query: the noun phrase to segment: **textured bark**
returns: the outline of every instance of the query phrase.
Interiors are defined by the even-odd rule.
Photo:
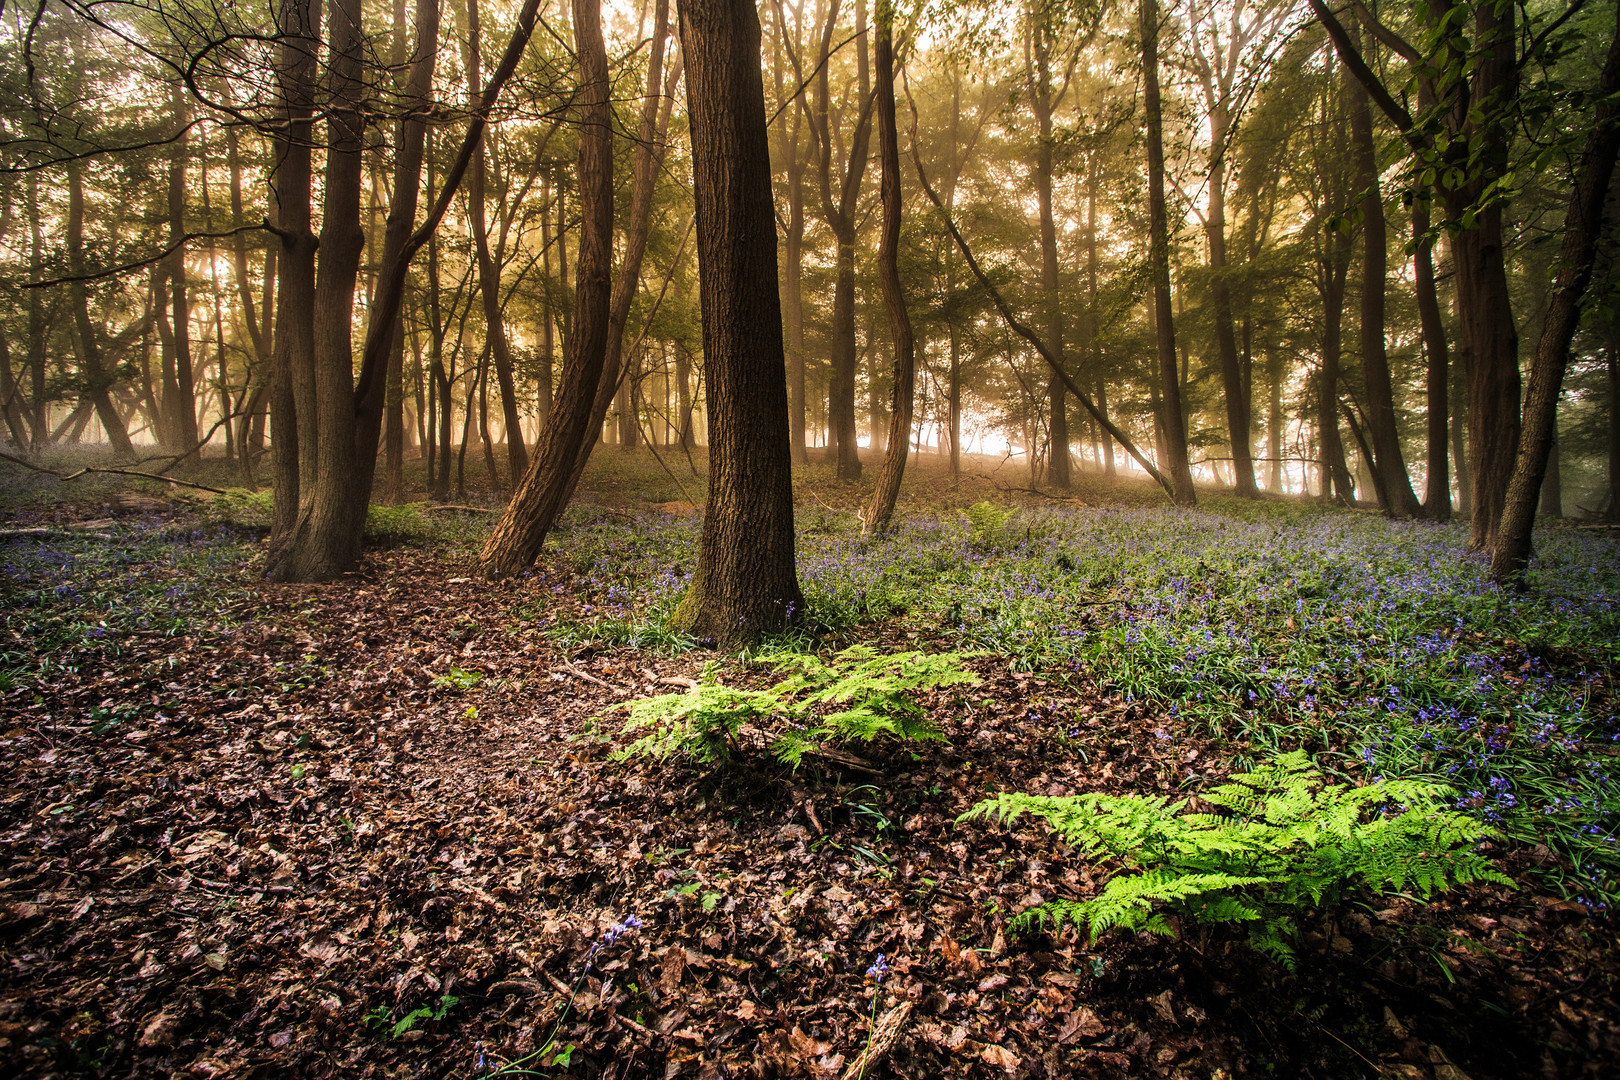
[[[1607,444],[1608,520],[1620,520],[1620,325],[1612,321],[1608,328],[1605,345],[1608,414],[1607,431]]]
[[[869,506],[862,518],[865,532],[885,531],[892,518],[910,447],[913,412],[915,369],[914,337],[898,271],[898,250],[901,226],[902,200],[894,92],[894,69],[892,31],[893,13],[892,0],[877,0],[876,84],[881,171],[880,190],[883,215],[879,255],[879,278],[894,351],[890,427],[883,469]]]
[[[280,243],[277,264],[276,317],[270,377],[270,421],[272,436],[272,523],[267,564],[273,564],[292,533],[301,501],[302,479],[299,429],[299,383],[313,350],[313,327],[310,319],[314,298],[316,238],[311,230],[312,169],[311,138],[320,0],[282,0],[278,21],[282,37],[277,59],[277,89],[283,129],[278,131],[273,150],[272,188]]]
[[[613,226],[612,124],[609,76],[601,26],[600,0],[573,0],[575,36],[581,71],[579,101],[580,131],[577,166],[580,194],[581,229],[575,263],[574,315],[567,341],[561,382],[547,427],[508,507],[485,544],[479,558],[479,573],[488,578],[504,577],[530,567],[543,545],[547,529],[566,504],[566,481],[584,443],[607,348],[610,318]]]
[[[672,620],[674,627],[727,649],[750,643],[761,634],[787,625],[802,610],[803,600],[796,577],[786,381],[776,271],[776,239],[760,53],[760,26],[752,0],[683,0],[679,5],[681,43],[686,60],[709,430],[710,492],[693,580]]]
[[[1616,23],[1596,96],[1595,116],[1575,169],[1575,184],[1566,213],[1564,231],[1552,296],[1529,373],[1521,434],[1492,556],[1492,577],[1500,583],[1521,584],[1530,555],[1536,502],[1556,437],[1556,411],[1571,344],[1581,316],[1581,303],[1590,282],[1610,184],[1620,146],[1620,131],[1613,99],[1620,90],[1620,4],[1615,4]]]
[[[314,409],[310,414],[299,404],[300,457],[314,454],[314,482],[304,484],[298,518],[284,546],[273,552],[267,574],[275,581],[327,581],[342,575],[357,563],[367,501],[353,499],[352,478],[356,470],[352,330],[355,292],[364,240],[360,211],[365,124],[361,111],[363,84],[363,37],[360,0],[333,0],[329,14],[327,67],[330,91],[324,197],[312,316]]]
[[[1186,428],[1178,376],[1169,269],[1168,222],[1165,195],[1165,175],[1158,67],[1159,14],[1156,0],[1140,0],[1140,26],[1144,84],[1143,103],[1146,116],[1151,249],[1150,260],[1153,280],[1160,402],[1167,470],[1171,479],[1173,499],[1178,506],[1191,507],[1197,503],[1188,461]]]
[[[787,110],[793,119],[790,127],[784,119],[780,140],[787,214],[784,232],[781,289],[788,359],[790,444],[794,465],[802,465],[808,462],[806,438],[807,386],[804,331],[802,262],[805,229],[804,192],[805,174],[809,160],[802,151],[803,107]],[[802,78],[798,57],[802,39],[802,4],[795,9],[794,40],[789,44],[783,4],[777,3],[779,48],[786,48],[796,73]],[[777,101],[786,102],[785,72],[787,66],[779,56],[775,68]],[[686,446],[686,437],[683,429],[681,445]]]

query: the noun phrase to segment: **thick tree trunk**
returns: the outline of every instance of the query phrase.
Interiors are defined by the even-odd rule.
[[[531,567],[544,542],[547,529],[567,503],[568,479],[585,442],[608,345],[610,318],[613,230],[612,124],[609,75],[602,32],[600,0],[573,0],[575,36],[581,71],[579,144],[577,171],[580,188],[581,231],[576,259],[575,311],[567,341],[561,382],[547,428],[509,506],[487,540],[479,559],[479,573],[491,579],[510,575]]]
[[[673,627],[726,648],[737,647],[788,624],[802,612],[803,598],[796,579],[787,397],[778,290],[774,279],[777,265],[768,140],[760,62],[760,27],[752,0],[680,0],[680,37],[686,60],[709,425],[710,490],[693,582],[672,619]]]
[[[914,338],[898,271],[898,250],[901,226],[902,200],[893,81],[892,0],[877,0],[876,85],[881,171],[880,192],[883,212],[878,271],[894,351],[892,400],[888,444],[882,473],[863,519],[864,532],[886,531],[892,517],[910,448],[915,376]],[[879,353],[874,342],[874,356]]]
[[[1556,411],[1571,344],[1581,316],[1581,302],[1590,281],[1610,185],[1620,145],[1620,124],[1615,123],[1614,95],[1620,92],[1620,8],[1617,4],[1614,33],[1596,96],[1596,114],[1576,166],[1575,186],[1569,202],[1553,292],[1530,371],[1523,417],[1523,426],[1492,557],[1492,577],[1500,583],[1521,583],[1531,552],[1531,538],[1537,498],[1556,438]]]
[[[1187,454],[1187,434],[1178,375],[1169,268],[1168,220],[1165,196],[1165,176],[1158,66],[1159,18],[1157,0],[1140,0],[1140,26],[1144,84],[1143,103],[1146,116],[1151,247],[1151,269],[1154,285],[1155,323],[1158,357],[1158,376],[1167,470],[1173,486],[1173,499],[1178,506],[1191,507],[1197,503]]]
[[[267,573],[276,581],[327,581],[346,573],[357,562],[369,491],[356,500],[353,479],[356,469],[352,331],[355,290],[364,240],[360,210],[365,124],[361,111],[364,43],[360,0],[332,0],[328,24],[330,95],[324,199],[312,317],[314,408],[312,416],[299,409],[300,456],[314,454],[315,474],[286,545],[274,553]]]
[[[280,248],[277,263],[276,316],[270,377],[270,422],[272,434],[272,521],[267,565],[274,565],[291,536],[301,505],[303,475],[300,450],[299,383],[304,381],[313,350],[312,312],[315,287],[316,238],[311,230],[312,171],[311,134],[315,84],[320,0],[283,0],[278,19],[282,41],[278,49],[277,91],[284,130],[276,134],[272,186]]]

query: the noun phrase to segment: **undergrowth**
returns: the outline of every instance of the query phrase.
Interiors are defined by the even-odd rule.
[[[1189,729],[1217,739],[1244,765],[1301,746],[1319,752],[1322,767],[1342,777],[1424,779],[1456,788],[1454,807],[1524,844],[1545,844],[1560,856],[1542,866],[1545,886],[1596,909],[1620,901],[1620,801],[1611,764],[1620,738],[1607,676],[1620,658],[1620,548],[1611,539],[1569,529],[1543,528],[1527,594],[1506,593],[1491,585],[1484,561],[1466,551],[1466,526],[1400,522],[1297,502],[1208,499],[1198,512],[1158,507],[1022,508],[1014,528],[1005,507],[912,513],[886,539],[861,538],[854,518],[807,508],[798,541],[799,574],[807,606],[800,642],[857,639],[882,622],[937,642],[938,649],[999,653],[1021,669],[1066,672],[1095,691],[1141,701]],[[697,518],[597,516],[570,521],[565,555],[592,607],[586,618],[554,626],[559,636],[660,645],[660,627],[687,584],[696,547]]]
[[[1093,938],[1113,929],[1172,935],[1175,931],[1164,909],[1204,926],[1237,925],[1245,929],[1250,946],[1292,968],[1300,918],[1311,909],[1332,910],[1351,890],[1364,888],[1380,893],[1420,892],[1425,898],[1475,880],[1514,885],[1473,847],[1495,831],[1446,806],[1453,792],[1443,785],[1411,780],[1386,780],[1360,788],[1328,783],[1302,750],[1283,755],[1202,795],[1214,812],[1191,812],[1188,799],[1174,802],[1159,796],[1084,795],[1055,798],[1009,793],[978,803],[959,820],[987,818],[1011,824],[1024,813],[1044,820],[1083,860],[1116,859],[1135,873],[1113,875],[1100,895],[1090,900],[1055,899],[1023,911],[1010,924],[1015,931],[1055,930],[1069,923],[1089,929]]]

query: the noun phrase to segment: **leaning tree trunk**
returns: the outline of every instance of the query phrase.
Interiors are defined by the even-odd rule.
[[[710,491],[693,581],[671,621],[674,627],[726,649],[750,643],[763,633],[786,626],[802,610],[803,598],[796,578],[787,395],[778,290],[774,208],[760,57],[760,28],[753,0],[681,0],[679,7],[681,42],[686,61],[709,428]]]
[[[576,44],[581,71],[578,171],[581,225],[576,261],[575,311],[566,343],[562,378],[546,429],[510,504],[486,542],[479,558],[479,573],[488,578],[499,578],[524,570],[533,563],[543,544],[547,529],[566,503],[567,479],[584,442],[603,365],[609,331],[613,228],[612,118],[608,66],[602,33],[600,0],[573,0]]]
[[[1168,227],[1158,63],[1159,19],[1156,0],[1141,0],[1140,11],[1141,40],[1147,137],[1152,272],[1154,284],[1159,383],[1161,392],[1161,412],[1168,469],[1173,487],[1173,500],[1178,506],[1191,507],[1197,503],[1188,460],[1185,418],[1182,407],[1170,289]]]
[[[1616,124],[1613,98],[1620,89],[1620,5],[1616,5],[1617,23],[1595,100],[1599,103],[1579,161],[1574,191],[1569,203],[1553,294],[1530,370],[1520,439],[1492,557],[1492,578],[1501,583],[1521,584],[1531,552],[1531,538],[1537,499],[1555,437],[1556,411],[1571,344],[1581,316],[1581,302],[1591,278],[1597,243],[1602,233],[1605,205],[1620,143],[1620,124]]]
[[[878,0],[875,15],[878,33],[875,50],[877,107],[881,169],[880,193],[883,217],[879,256],[879,278],[895,351],[893,367],[893,392],[887,451],[883,469],[863,521],[866,532],[885,531],[893,514],[910,447],[915,375],[914,338],[898,271],[898,250],[901,226],[902,203],[893,81],[892,0]],[[1062,383],[1057,386],[1062,409]]]

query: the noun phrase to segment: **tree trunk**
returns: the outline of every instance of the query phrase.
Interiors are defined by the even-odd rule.
[[[858,80],[857,119],[840,190],[835,202],[831,184],[833,145],[831,123],[828,61],[840,4],[833,0],[821,40],[815,109],[811,126],[818,143],[819,175],[823,213],[837,243],[830,351],[830,382],[828,390],[828,444],[839,480],[859,479],[861,472],[855,417],[856,354],[854,298],[855,282],[856,208],[867,162],[872,100],[867,58],[865,0],[857,0],[856,44]]]
[[[113,403],[110,392],[117,374],[108,372],[103,363],[99,338],[90,316],[88,292],[85,282],[79,280],[70,283],[69,292],[75,326],[78,332],[80,357],[84,372],[84,385],[80,400],[90,402],[116,454],[122,457],[133,457],[134,450],[124,422]],[[68,235],[69,273],[79,279],[87,272],[83,240],[84,204],[82,163],[74,158],[68,165],[69,190]]]
[[[1224,106],[1219,103],[1211,110],[1213,160],[1210,165],[1208,207],[1206,229],[1211,275],[1211,296],[1234,475],[1234,491],[1238,496],[1251,498],[1257,495],[1250,435],[1250,400],[1244,384],[1235,332],[1230,288],[1225,276],[1228,266],[1226,239],[1225,190],[1227,141],[1230,122]]]
[[[1037,123],[1037,139],[1034,174],[1041,242],[1042,275],[1041,279],[1045,324],[1045,342],[1060,366],[1065,364],[1065,323],[1059,286],[1059,274],[1052,191],[1053,157],[1052,115],[1054,107],[1051,71],[1051,35],[1044,18],[1034,18],[1031,26],[1033,70],[1028,72],[1032,105]],[[1047,388],[1050,445],[1047,475],[1050,485],[1065,491],[1071,486],[1067,405],[1062,379],[1055,371],[1049,378]]]
[[[476,143],[469,172],[467,198],[470,230],[473,236],[485,322],[485,333],[490,345],[501,396],[503,421],[505,425],[510,482],[515,487],[527,467],[528,455],[524,442],[513,375],[513,361],[505,329],[503,311],[499,295],[501,274],[490,253],[486,218],[486,130]],[[481,36],[478,0],[467,0],[467,78],[470,103],[475,110],[482,105]]]
[[[687,70],[709,431],[710,488],[693,582],[671,621],[675,628],[728,649],[743,645],[796,619],[804,603],[796,577],[786,381],[776,274],[775,225],[760,55],[760,28],[753,0],[680,0],[680,32]]]
[[[315,473],[286,544],[275,552],[267,573],[275,581],[327,581],[346,573],[357,562],[369,491],[355,498],[353,477],[356,470],[353,353],[353,306],[364,238],[360,209],[365,123],[361,112],[364,40],[359,0],[332,0],[328,24],[330,95],[324,201],[312,317],[314,407],[313,416],[299,408],[300,456],[314,455]]]
[[[280,249],[277,264],[276,316],[270,380],[270,421],[272,432],[272,521],[267,565],[274,565],[291,536],[302,499],[302,457],[300,452],[299,383],[304,380],[313,350],[313,326],[310,320],[314,299],[316,238],[311,230],[312,171],[311,134],[316,72],[320,0],[282,0],[279,25],[283,40],[278,50],[277,93],[285,130],[277,134],[273,151],[272,190]]]
[[[1602,234],[1608,192],[1620,144],[1620,125],[1616,125],[1613,98],[1620,89],[1620,8],[1617,4],[1615,29],[1595,100],[1596,114],[1576,166],[1575,186],[1568,205],[1554,289],[1530,371],[1521,434],[1492,559],[1492,576],[1498,583],[1521,584],[1531,552],[1531,537],[1537,498],[1556,438],[1556,412],[1572,341],[1581,317],[1581,303],[1591,278],[1598,241]]]
[[[613,233],[612,123],[609,74],[601,26],[601,0],[573,0],[576,46],[581,69],[579,142],[577,171],[580,187],[581,231],[576,259],[575,311],[567,341],[561,382],[547,428],[508,508],[489,537],[479,557],[479,573],[491,579],[518,573],[532,565],[544,542],[546,531],[566,504],[567,481],[587,437],[609,338]]]
[[[1620,521],[1620,322],[1611,319],[1607,331],[1605,345],[1608,414],[1607,425],[1607,467],[1608,497],[1607,518],[1611,521]]]
[[[1385,294],[1387,278],[1387,231],[1379,181],[1369,99],[1365,88],[1353,79],[1347,81],[1350,123],[1361,199],[1363,250],[1360,308],[1360,340],[1367,396],[1365,413],[1372,454],[1370,465],[1387,500],[1387,512],[1402,518],[1418,516],[1421,510],[1410,483],[1399,438],[1385,338]]]
[[[886,531],[892,517],[910,448],[915,374],[914,338],[898,271],[898,250],[901,228],[902,200],[893,81],[892,0],[876,0],[876,84],[881,170],[880,191],[883,213],[878,270],[894,351],[892,400],[888,444],[882,473],[863,519],[865,533]]]
[[[180,243],[168,260],[169,295],[172,307],[173,368],[165,368],[162,400],[163,420],[160,436],[168,450],[187,453],[187,460],[192,460],[199,436],[191,340],[185,245]],[[176,82],[172,92],[173,118],[178,134],[172,144],[167,189],[167,206],[171,244],[177,244],[184,235],[187,187],[186,168],[188,112],[184,87]]]
[[[1159,14],[1156,0],[1140,0],[1140,23],[1144,86],[1143,101],[1146,115],[1151,244],[1151,266],[1154,282],[1155,319],[1164,443],[1175,504],[1184,507],[1195,506],[1196,500],[1187,453],[1187,437],[1178,372],[1170,286],[1168,226],[1158,65]]]
[[[1430,229],[1430,200],[1425,190],[1413,199],[1414,272],[1415,290],[1426,357],[1427,480],[1423,511],[1425,517],[1438,522],[1448,521],[1452,515],[1448,449],[1449,403],[1449,360],[1447,340],[1440,310],[1434,272]]]

